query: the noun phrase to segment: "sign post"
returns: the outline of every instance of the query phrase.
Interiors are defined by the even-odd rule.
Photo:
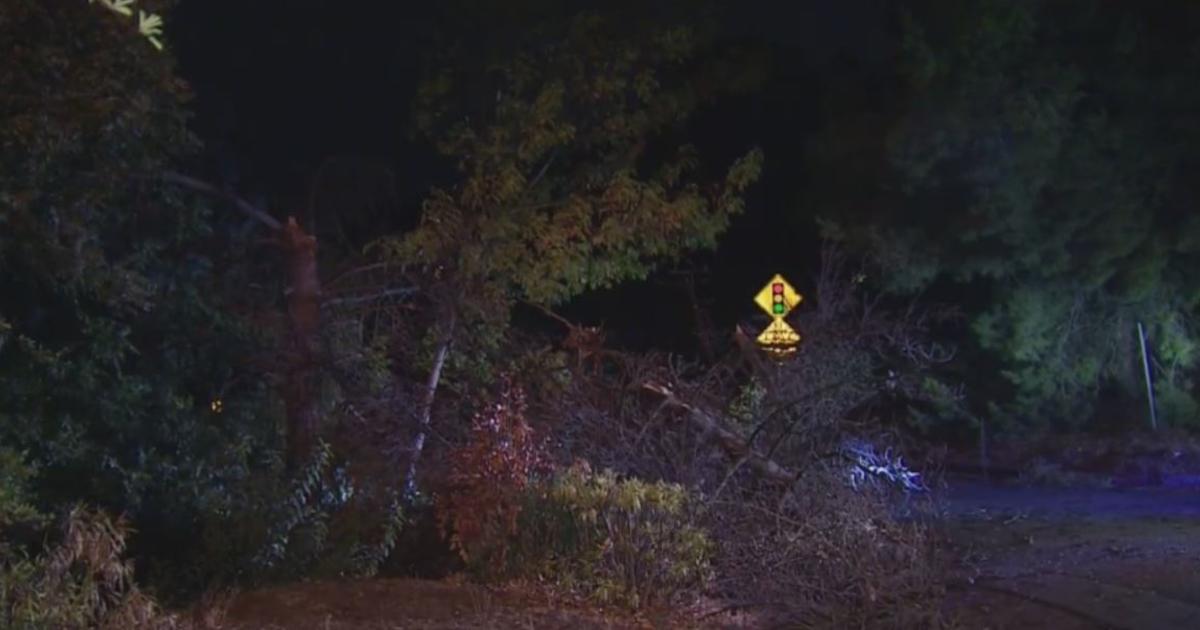
[[[800,335],[785,321],[784,317],[804,299],[781,275],[776,274],[766,286],[755,296],[754,301],[772,317],[772,322],[755,340],[772,357],[779,360],[786,359],[794,354],[801,339]]]

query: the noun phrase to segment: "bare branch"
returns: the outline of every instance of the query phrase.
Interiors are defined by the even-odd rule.
[[[164,172],[162,176],[163,181],[176,184],[232,202],[240,211],[262,223],[274,231],[280,231],[284,225],[265,211],[228,191],[220,189],[206,182],[189,176],[174,172]]]
[[[771,460],[759,455],[733,430],[726,426],[723,420],[706,411],[679,399],[671,389],[658,383],[646,382],[641,387],[665,397],[671,406],[687,411],[691,422],[701,431],[715,441],[728,456],[735,459],[745,459],[747,465],[767,478],[781,483],[790,484],[795,480],[796,476],[792,471]]]
[[[536,175],[530,182],[527,187],[527,189],[531,190],[540,182],[556,159],[559,151],[555,150]]]
[[[351,306],[383,300],[388,298],[404,296],[410,296],[418,292],[418,289],[414,287],[404,287],[385,290],[365,295],[330,299],[323,301],[322,308],[331,308],[337,306]]]

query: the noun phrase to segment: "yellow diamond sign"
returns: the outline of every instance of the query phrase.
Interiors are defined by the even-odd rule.
[[[769,347],[783,347],[794,346],[799,343],[801,338],[797,332],[781,318],[776,318],[757,338],[757,342],[761,345]]]
[[[757,342],[765,352],[777,359],[784,359],[794,354],[801,339],[799,334],[784,320],[785,316],[802,301],[802,297],[781,275],[776,274],[766,286],[755,296],[754,301],[772,317],[772,322],[757,338]]]
[[[776,274],[772,279],[754,298],[755,302],[770,315],[777,318],[783,317],[802,301],[802,297],[781,275]]]

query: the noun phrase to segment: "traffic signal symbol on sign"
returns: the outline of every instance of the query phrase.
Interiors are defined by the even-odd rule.
[[[777,274],[755,297],[755,302],[769,314],[774,317],[782,317],[798,305],[803,298],[781,275]]]

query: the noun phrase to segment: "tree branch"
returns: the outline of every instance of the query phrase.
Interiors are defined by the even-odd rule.
[[[282,230],[282,223],[263,210],[230,192],[218,188],[206,182],[189,176],[174,172],[164,172],[161,177],[163,181],[176,184],[232,202],[238,209],[250,217],[257,220],[274,231]]]
[[[350,306],[367,302],[372,302],[385,299],[390,297],[405,296],[410,296],[418,292],[417,288],[412,287],[403,287],[399,288],[389,289],[365,295],[328,299],[324,300],[322,304],[322,308],[328,308],[336,306]]]
[[[710,436],[728,456],[736,460],[741,459],[754,470],[771,480],[787,484],[794,482],[797,474],[772,460],[758,454],[733,430],[727,427],[723,421],[712,414],[681,400],[667,386],[647,381],[642,388],[664,396],[669,405],[688,411],[691,422],[705,434]]]
[[[540,182],[556,159],[558,155],[558,150],[555,150],[550,156],[533,179],[532,179],[527,186],[527,190],[531,190]]]

